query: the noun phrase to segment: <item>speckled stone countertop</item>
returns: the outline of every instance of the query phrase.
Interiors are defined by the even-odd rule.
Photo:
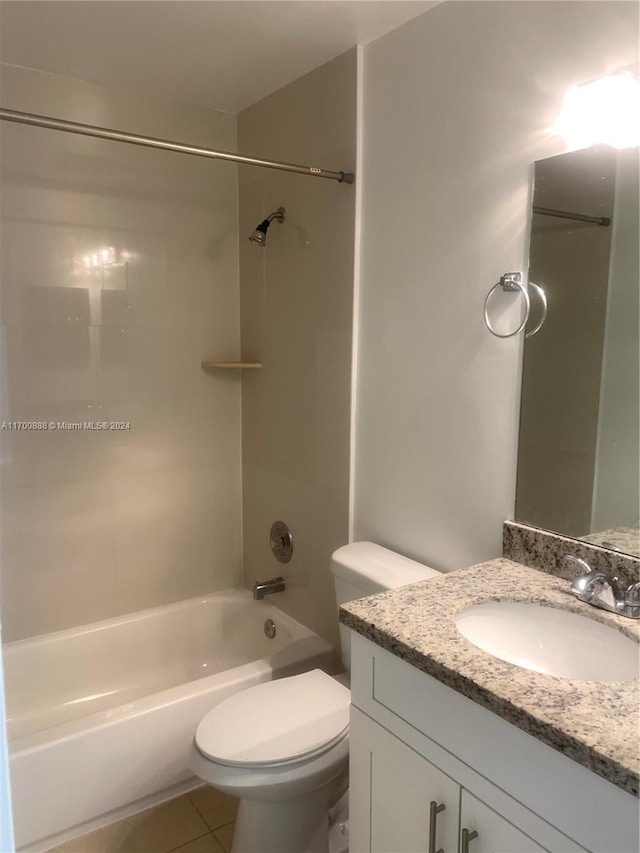
[[[618,577],[620,586],[625,587],[640,580],[640,559],[629,554],[611,550],[589,542],[569,537],[519,522],[505,521],[503,525],[503,552],[502,556],[520,564],[538,569],[569,581],[576,575],[575,566],[566,560],[567,555],[573,555],[586,560],[595,571]]]
[[[603,531],[589,534],[581,537],[583,541],[606,547],[619,549],[623,553],[636,556],[640,556],[640,530],[631,528],[622,527],[618,527]]]
[[[537,603],[570,611],[611,626],[640,643],[640,622],[611,614],[578,601],[569,591],[567,581],[505,559],[497,559],[465,569],[341,605],[340,621],[388,651],[508,721],[636,797],[640,796],[639,767],[640,681],[601,683],[565,679],[536,673],[498,659],[474,646],[460,634],[455,624],[455,615],[472,604],[503,600]]]

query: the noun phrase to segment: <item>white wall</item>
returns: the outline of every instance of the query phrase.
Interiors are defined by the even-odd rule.
[[[0,432],[2,507],[1,530],[3,638],[9,640],[81,624],[230,586],[240,581],[240,386],[238,376],[202,372],[199,361],[208,357],[233,358],[239,355],[239,297],[237,244],[237,169],[232,165],[39,129],[2,123],[2,421],[129,421],[132,429],[120,432]],[[236,145],[236,117],[166,100],[4,65],[1,79],[2,106],[231,150]],[[109,246],[126,265],[85,269],[82,258]]]
[[[637,54],[637,6],[630,2],[487,2],[446,2],[364,49],[364,125],[360,334],[359,338],[354,537],[373,539],[447,570],[500,554],[502,520],[513,516],[521,340],[498,340],[489,334],[482,320],[483,298],[502,273],[526,268],[532,161],[564,151],[563,143],[549,131],[568,87],[632,64]]]

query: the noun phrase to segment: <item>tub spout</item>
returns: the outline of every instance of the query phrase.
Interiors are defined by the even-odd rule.
[[[267,595],[286,590],[285,589],[285,583],[282,577],[279,576],[266,581],[256,581],[253,586],[253,596],[255,600],[262,600]]]

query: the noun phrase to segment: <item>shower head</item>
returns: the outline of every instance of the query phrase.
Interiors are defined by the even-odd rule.
[[[279,207],[276,211],[272,213],[258,225],[249,238],[249,241],[255,245],[262,247],[266,244],[266,237],[267,231],[272,221],[275,219],[281,224],[285,218],[285,210],[283,207]]]

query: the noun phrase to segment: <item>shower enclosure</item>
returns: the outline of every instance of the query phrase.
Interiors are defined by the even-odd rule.
[[[0,84],[2,336],[3,355],[0,375],[1,581],[2,622],[17,844],[44,848],[195,783],[186,773],[185,753],[197,721],[211,703],[248,684],[317,666],[332,669],[335,619],[329,579],[319,572],[334,548],[346,541],[346,501],[340,479],[347,481],[348,417],[353,249],[353,197],[347,172],[332,172],[323,152],[347,150],[346,166],[354,152],[327,135],[319,149],[321,169],[234,155],[235,149],[260,151],[260,135],[238,142],[239,117],[7,65]],[[326,461],[311,475],[298,450],[276,459],[272,450],[242,447],[243,437],[275,435],[271,409],[257,415],[255,393],[270,401],[281,382],[294,391],[295,410],[281,403],[273,411],[283,426],[308,414],[309,375],[322,378],[323,412],[308,425],[332,441],[314,448]],[[330,343],[332,359],[310,360],[296,337],[305,325],[298,319],[276,341],[289,354],[284,361],[265,340],[258,371],[201,370],[202,361],[242,362],[251,337],[247,324],[261,300],[281,317],[280,300],[319,330],[305,338]],[[255,603],[243,587],[272,568],[267,538],[274,494],[283,495],[280,473],[288,473],[298,547],[281,601]],[[288,221],[272,232],[264,253],[249,244],[251,230],[283,202]],[[337,517],[320,548],[304,526],[325,503]],[[335,102],[333,87],[355,78],[355,54],[335,61],[345,71],[326,75],[326,105]],[[272,490],[256,502],[255,461],[268,472]],[[308,102],[305,80],[285,95]],[[241,388],[254,421],[242,427]],[[272,641],[262,632],[267,612],[278,630]],[[305,286],[284,294],[286,276]],[[325,244],[333,248],[331,276],[326,268]],[[284,160],[305,160],[281,145]],[[269,297],[255,292],[269,277]],[[298,479],[309,493],[300,501]],[[267,530],[257,512],[269,513]]]

